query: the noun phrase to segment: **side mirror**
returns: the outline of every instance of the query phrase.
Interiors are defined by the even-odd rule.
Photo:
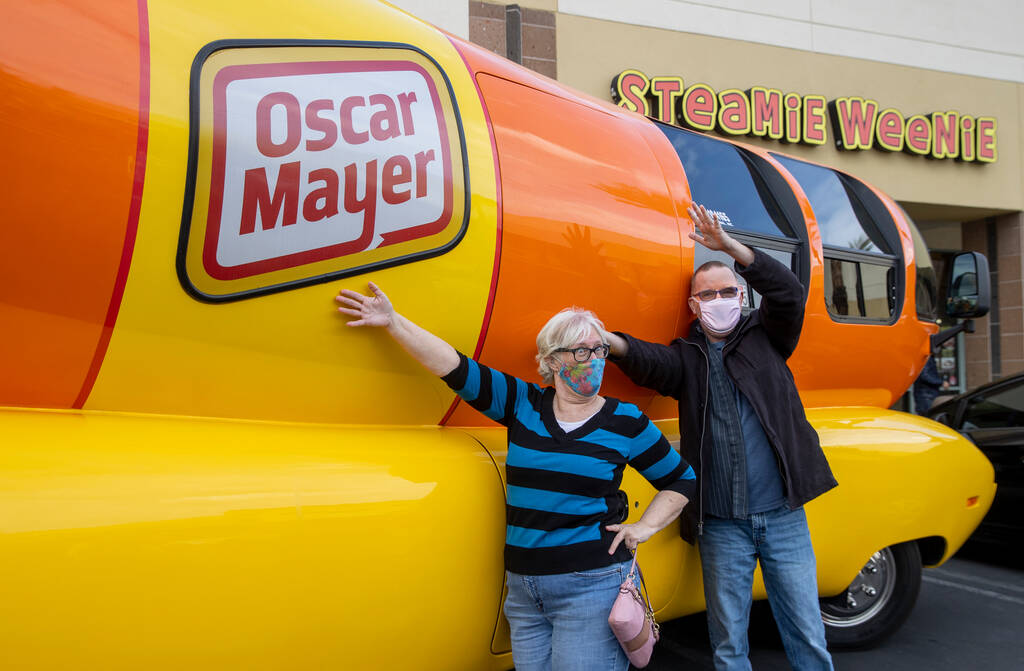
[[[946,314],[953,318],[968,319],[981,317],[987,314],[990,307],[991,286],[987,258],[978,252],[965,252],[954,256],[946,294]]]

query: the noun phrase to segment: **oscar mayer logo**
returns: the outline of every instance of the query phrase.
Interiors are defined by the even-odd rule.
[[[748,135],[793,143],[824,146],[828,138],[827,128],[831,124],[836,148],[848,151],[874,149],[892,152],[900,151],[936,159],[954,159],[965,162],[994,163],[998,159],[996,119],[991,117],[975,117],[950,111],[905,116],[896,108],[884,108],[876,101],[859,97],[843,97],[830,101],[820,95],[789,93],[756,85],[746,90],[732,89],[717,91],[703,82],[686,86],[679,76],[649,76],[637,70],[626,70],[613,77],[611,89],[613,101],[621,107],[670,123],[700,131],[717,131],[730,136]]]
[[[233,48],[217,43],[193,67],[191,202],[184,215],[178,267],[185,289],[203,300],[229,300],[314,283],[444,253],[461,239],[466,220],[466,183],[463,141],[455,103],[443,74],[431,59],[409,46],[277,46]]]

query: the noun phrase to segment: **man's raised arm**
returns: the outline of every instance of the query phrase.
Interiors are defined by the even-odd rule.
[[[605,332],[604,336],[610,347],[610,360],[620,368],[634,384],[655,390],[660,394],[678,399],[682,378],[682,362],[674,347],[640,340],[621,332]]]

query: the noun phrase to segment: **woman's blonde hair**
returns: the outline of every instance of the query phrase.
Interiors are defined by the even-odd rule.
[[[586,339],[593,328],[603,339],[605,331],[603,323],[591,311],[574,306],[562,310],[552,317],[542,328],[536,338],[538,371],[546,384],[551,384],[553,380],[553,375],[550,369],[545,364],[545,360],[553,354],[556,349],[567,348],[579,343]]]

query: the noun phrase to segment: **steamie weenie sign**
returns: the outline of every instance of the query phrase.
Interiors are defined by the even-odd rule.
[[[185,207],[178,259],[179,279],[193,297],[218,302],[300,286],[442,253],[458,242],[465,228],[466,196],[464,145],[455,102],[443,73],[429,57],[415,49],[392,46],[233,46],[229,43],[215,43],[193,66],[190,200]]]
[[[762,137],[792,143],[823,145],[828,141],[828,125],[832,128],[836,148],[847,151],[874,149],[891,152],[900,151],[936,159],[954,159],[966,162],[992,163],[997,160],[997,123],[994,117],[975,117],[951,111],[906,116],[895,108],[884,108],[876,101],[859,97],[843,97],[828,101],[821,95],[802,95],[759,86],[745,90],[731,89],[716,91],[706,84],[698,83],[686,87],[679,76],[650,76],[630,68],[613,77],[611,88],[612,99],[620,106],[666,122],[700,131],[717,131],[726,135]]]

